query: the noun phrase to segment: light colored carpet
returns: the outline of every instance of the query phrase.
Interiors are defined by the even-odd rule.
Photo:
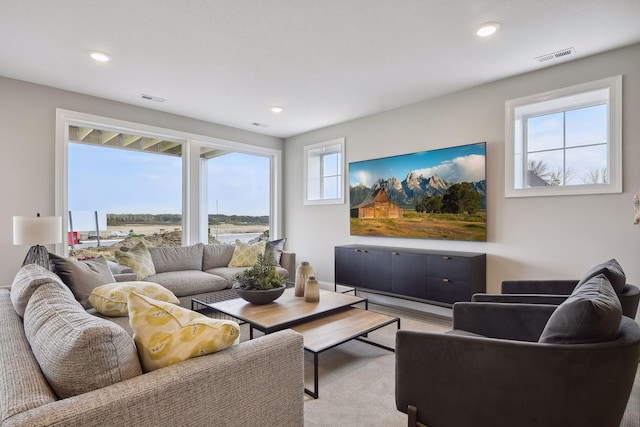
[[[305,427],[363,426],[380,427],[404,427],[407,423],[407,416],[395,409],[395,358],[394,353],[359,341],[351,341],[320,354],[319,359],[319,399],[314,399],[305,394]],[[371,310],[401,317],[401,329],[442,333],[452,329],[450,320],[415,312],[370,304]],[[634,387],[621,427],[640,427],[640,374],[636,375]],[[394,323],[369,335],[370,339],[390,346],[394,346],[396,327]],[[305,384],[307,388],[313,388],[313,357],[305,353]]]

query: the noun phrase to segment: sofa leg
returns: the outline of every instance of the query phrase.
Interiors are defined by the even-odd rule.
[[[416,407],[412,405],[408,405],[408,412],[407,410],[408,418],[408,427],[427,427],[426,425],[417,421],[417,409]]]

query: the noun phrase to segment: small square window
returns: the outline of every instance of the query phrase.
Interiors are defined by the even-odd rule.
[[[304,156],[305,160],[304,167],[304,204],[308,205],[319,204],[344,204],[344,137],[326,142],[310,145],[304,147]]]
[[[621,90],[622,80],[621,75],[611,78],[517,99],[506,101],[506,152],[506,176],[505,191],[506,197],[514,197],[605,193],[622,192],[621,147],[621,119],[622,115]]]

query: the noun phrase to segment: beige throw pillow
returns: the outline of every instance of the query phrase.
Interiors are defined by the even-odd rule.
[[[131,291],[128,297],[128,302],[130,323],[141,363],[146,372],[152,371],[164,367],[195,357],[219,351],[239,342],[240,334],[240,328],[237,323],[229,320],[213,319],[196,312],[169,303],[158,301]]]
[[[150,254],[146,246],[141,241],[127,252],[121,251],[115,251],[115,257],[119,264],[132,268],[138,280],[142,280],[146,277],[156,274],[156,271]]]

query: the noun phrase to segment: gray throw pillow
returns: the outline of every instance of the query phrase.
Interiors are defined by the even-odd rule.
[[[614,258],[597,265],[588,271],[576,286],[577,289],[592,278],[600,274],[604,274],[606,276],[616,293],[621,293],[626,283],[626,277],[619,263]]]
[[[141,375],[142,371],[133,339],[123,328],[110,321],[94,316],[83,309],[68,289],[50,283],[46,283],[37,288],[28,303],[24,317],[24,331],[33,353],[46,379],[59,398],[65,398],[81,394]]]
[[[540,343],[569,344],[577,344],[601,342],[614,340],[617,336],[622,316],[622,308],[619,300],[613,288],[603,273],[593,277],[579,287],[575,288],[573,292],[563,303],[558,306],[549,319],[539,339]]]
[[[94,259],[80,261],[50,253],[49,256],[53,270],[71,290],[75,297],[82,305],[86,309],[91,308],[88,298],[92,290],[97,287],[106,284],[114,283],[116,281],[113,276],[105,258],[101,257]]]
[[[284,244],[286,243],[286,238],[277,240],[271,241],[266,242],[265,255],[269,253],[269,252],[273,253],[275,262],[277,266],[279,266],[284,248]]]

